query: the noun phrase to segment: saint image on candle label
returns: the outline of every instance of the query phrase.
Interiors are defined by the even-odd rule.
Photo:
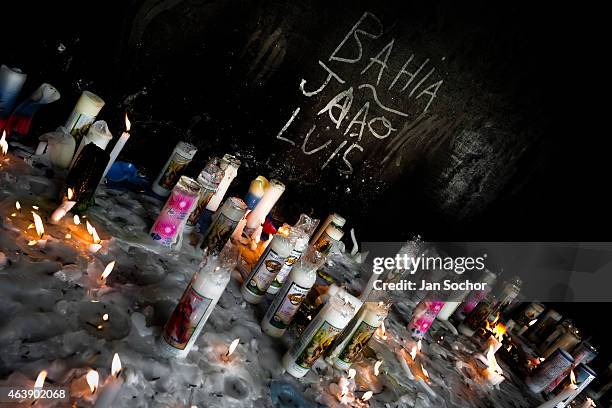
[[[283,266],[285,259],[272,250],[270,250],[263,260],[254,268],[254,272],[249,280],[248,289],[253,293],[259,296],[265,295],[267,290]]]
[[[368,342],[374,334],[377,328],[363,321],[362,321],[350,340],[338,356],[339,359],[347,363],[351,363],[354,362]]]
[[[176,152],[170,161],[164,173],[160,179],[159,184],[161,187],[167,190],[171,190],[174,186],[181,175],[183,170],[189,163],[190,159],[183,157],[180,153]]]
[[[298,260],[303,252],[294,249],[291,254],[286,260],[284,264],[275,278],[271,285],[280,289],[289,273],[290,273],[293,266]]]
[[[296,361],[296,364],[305,369],[309,369],[324,352],[332,343],[336,337],[343,330],[332,325],[328,322],[324,321],[310,341],[299,355]]]
[[[300,286],[293,282],[285,294],[281,294],[283,300],[274,313],[270,320],[270,324],[275,327],[281,329],[286,329],[289,325],[293,317],[301,304],[305,299],[310,289],[311,288],[305,288]]]
[[[171,346],[181,350],[184,350],[204,316],[212,301],[212,299],[203,296],[194,290],[191,283],[187,291],[186,290],[165,326],[163,332],[164,340]]]

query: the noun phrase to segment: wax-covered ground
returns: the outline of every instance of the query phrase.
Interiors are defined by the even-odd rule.
[[[47,219],[56,206],[61,180],[49,178],[50,170],[35,159],[36,169],[12,153],[0,166],[0,362],[0,385],[31,387],[38,373],[43,369],[48,371],[47,385],[72,387],[75,394],[78,382],[91,367],[97,369],[102,383],[108,378],[113,354],[118,352],[123,366],[124,383],[113,407],[244,407],[341,406],[334,394],[339,377],[347,374],[332,369],[320,360],[306,377],[298,381],[283,372],[280,359],[297,334],[291,330],[279,341],[262,333],[259,322],[267,303],[254,307],[241,299],[239,277],[236,272],[192,351],[185,360],[162,358],[156,346],[161,327],[182,293],[200,261],[201,254],[185,240],[180,252],[165,250],[149,239],[148,231],[163,203],[156,198],[135,192],[112,190],[100,185],[94,205],[78,227],[70,214],[58,225],[51,225]],[[538,404],[505,364],[501,364],[508,379],[496,388],[488,386],[477,372],[474,358],[475,344],[472,340],[454,335],[437,321],[425,339],[417,360],[430,374],[429,387],[409,378],[401,349],[408,337],[405,327],[414,304],[406,300],[396,304],[386,322],[387,338],[374,337],[360,364],[356,364],[357,374],[351,385],[352,406],[392,407],[531,407]],[[334,257],[325,269],[332,275],[344,275],[356,289],[365,283],[364,275],[348,258]],[[38,207],[46,229],[45,243],[40,243],[31,228],[33,204]],[[87,251],[92,238],[85,230],[84,220],[89,220],[102,239],[102,249],[93,256]],[[103,287],[99,279],[105,265],[116,260],[116,266]],[[221,358],[230,343],[240,337],[240,344],[227,363]],[[85,397],[76,399],[76,406],[90,407],[95,399],[85,390]],[[366,404],[358,400],[369,389],[375,394]],[[382,359],[379,376],[373,374],[374,363]],[[63,406],[42,400],[36,406]],[[22,206],[21,213],[14,208],[17,200]],[[100,319],[105,313],[109,315],[108,322]]]

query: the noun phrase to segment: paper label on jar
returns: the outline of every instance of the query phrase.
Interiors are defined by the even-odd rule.
[[[302,254],[302,251],[294,249],[286,260],[279,272],[275,278],[271,285],[275,287],[280,288],[291,271],[295,263],[298,261]]]
[[[69,133],[73,136],[78,140],[79,140],[88,133],[89,128],[95,120],[95,116],[90,116],[75,110],[71,114],[68,119],[65,126]]]
[[[285,261],[285,258],[281,257],[275,251],[270,250],[263,260],[259,262],[248,282],[247,289],[254,294],[260,296],[265,295],[267,290],[270,286],[282,267]]]
[[[171,190],[174,186],[180,177],[184,169],[189,163],[191,160],[183,156],[178,152],[174,152],[174,153],[170,161],[158,183],[161,187],[167,190]]]
[[[279,329],[285,329],[288,327],[301,304],[305,299],[310,289],[310,288],[301,287],[295,283],[292,283],[284,294],[281,294],[283,300],[275,311],[269,322],[273,326]]]
[[[163,246],[170,246],[174,243],[175,239],[181,230],[184,221],[188,216],[195,203],[197,196],[185,194],[179,191],[173,190],[170,196],[159,215],[150,232],[150,236],[155,240],[160,242]]]
[[[191,338],[196,331],[199,325],[205,323],[203,320],[212,301],[212,299],[206,297],[195,291],[190,283],[168,321],[164,327],[163,336],[167,344],[179,350],[184,350],[187,346]]]
[[[374,334],[377,328],[363,321],[362,321],[342,351],[339,353],[338,358],[346,363],[350,363],[354,362],[368,342]]]
[[[305,369],[309,369],[324,352],[325,350],[329,348],[335,338],[341,333],[342,329],[335,327],[327,321],[324,321],[298,357],[296,361],[297,365]]]
[[[192,212],[188,220],[188,225],[195,225],[203,213],[208,203],[214,194],[214,190],[204,190],[200,195],[197,206]]]

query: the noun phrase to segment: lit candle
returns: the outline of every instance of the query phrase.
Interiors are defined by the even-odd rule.
[[[72,188],[68,188],[67,193],[67,200],[63,201],[61,205],[53,212],[50,218],[50,222],[53,224],[57,224],[60,220],[64,218],[67,213],[73,208],[77,201],[72,201],[74,195],[74,191]]]
[[[293,244],[293,248],[290,254],[285,261],[285,262],[271,284],[267,289],[267,293],[274,295],[279,291],[294,265],[300,258],[308,246],[309,237],[307,233],[295,227],[291,227],[288,238]]]
[[[105,285],[107,277],[109,276],[112,271],[114,267],[116,262],[115,261],[111,261],[111,262],[107,264],[100,277],[100,280],[103,285]]]
[[[307,374],[307,373],[316,361],[331,345],[335,338],[339,335],[356,312],[356,308],[338,296],[333,296],[307,327],[298,341],[294,343],[284,356],[282,361],[284,367],[290,375],[300,378]]]
[[[100,97],[88,91],[84,91],[81,95],[67,121],[64,127],[78,141],[86,133],[105,103]]]
[[[71,397],[76,398],[84,398],[89,400],[95,393],[98,388],[99,382],[99,373],[95,370],[89,370],[87,374],[77,379],[70,384],[70,393]]]
[[[260,257],[258,262],[244,282],[241,288],[241,293],[246,301],[253,304],[259,304],[264,297],[267,291],[291,253],[293,245],[290,239],[280,234],[276,234],[269,245]]]
[[[113,357],[111,368],[111,375],[106,380],[100,390],[99,395],[94,405],[94,408],[111,408],[120,391],[124,381],[121,375],[122,370],[120,358],[116,352]]]
[[[163,167],[158,176],[151,186],[153,192],[163,197],[169,196],[172,190],[184,171],[195,155],[197,151],[196,147],[188,143],[180,141],[177,144],[171,155]]]
[[[502,369],[498,364],[494,356],[495,352],[493,347],[491,346],[488,351],[486,356],[487,360],[487,366],[482,373],[484,377],[492,386],[496,386],[505,380]]]
[[[229,246],[217,256],[209,256],[204,259],[198,272],[194,274],[190,282],[162,331],[162,335],[160,339],[160,347],[166,355],[182,358],[186,357],[205,325],[227,285],[237,261],[237,251],[234,247]]]
[[[571,382],[566,386],[556,395],[545,403],[541,404],[538,408],[555,408],[560,404],[564,404],[561,406],[565,406],[564,401],[572,397],[578,388],[575,383],[575,376],[573,371],[571,371],[570,376]]]
[[[241,163],[242,162],[233,155],[225,154],[220,161],[220,168],[224,171],[224,175],[215,192],[206,206],[209,211],[216,212],[223,199],[230,185],[237,175]]]
[[[225,363],[230,362],[231,358],[231,356],[234,352],[238,345],[240,340],[241,339],[237,338],[232,341],[232,342],[228,348],[227,352],[221,356],[222,361],[227,362]]]
[[[532,392],[537,393],[541,392],[560,375],[573,365],[574,359],[569,353],[561,349],[557,349],[554,353],[535,369],[531,375],[526,378],[525,382]]]
[[[0,150],[3,156],[7,156],[6,155],[8,152],[8,144],[6,140],[6,132],[7,131],[3,130],[2,135],[0,139]]]
[[[257,227],[261,226],[266,217],[285,190],[285,185],[274,178],[270,183],[263,196],[254,209],[247,216],[243,235],[249,238],[251,238]]]
[[[131,125],[126,112],[125,117],[125,126],[126,130],[122,134],[119,139],[116,143],[111,152],[109,161],[105,169],[103,174],[102,179],[104,179],[120,153],[124,146],[130,138],[130,132]]]

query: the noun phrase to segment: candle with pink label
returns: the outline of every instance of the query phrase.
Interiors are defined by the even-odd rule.
[[[196,181],[186,176],[182,176],[177,183],[171,193],[165,205],[159,215],[150,232],[151,237],[162,245],[170,248],[177,240],[180,235],[189,216],[197,204],[201,187]]]
[[[444,301],[430,300],[426,299],[419,303],[414,310],[412,318],[408,326],[408,329],[411,333],[413,338],[418,339],[423,338],[438,314],[444,305]]]

